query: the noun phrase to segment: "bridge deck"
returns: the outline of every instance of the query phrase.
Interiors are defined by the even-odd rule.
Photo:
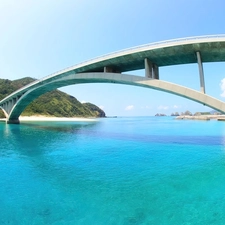
[[[129,49],[114,53],[88,61],[84,63],[73,67],[77,73],[82,72],[103,72],[104,65],[110,67],[119,72],[124,72],[141,69],[144,69],[144,59],[147,58],[153,63],[160,67],[162,66],[166,66],[184,64],[197,63],[196,52],[200,51],[201,55],[202,62],[216,62],[225,61],[225,36],[205,37],[181,39],[172,41],[164,42],[159,42],[154,44],[146,45]]]

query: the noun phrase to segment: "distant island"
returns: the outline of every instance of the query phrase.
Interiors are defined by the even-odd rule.
[[[166,116],[166,114],[158,113],[154,116]]]
[[[44,116],[63,117],[107,117],[104,111],[95,105],[91,103],[81,103],[74,97],[56,89],[52,91],[46,93],[36,99],[26,107],[21,116],[27,116],[40,115]],[[0,100],[1,100],[13,92],[34,81],[36,79],[28,77],[12,81],[7,79],[0,79]],[[6,118],[2,110],[0,110],[0,118]]]
[[[188,110],[187,111],[179,113],[177,112],[171,114],[171,116],[173,116],[177,119],[188,119],[205,120],[216,119],[220,121],[224,121],[225,119],[225,115],[221,113],[214,110],[210,112],[197,112],[193,114]],[[154,116],[166,116],[166,114],[158,113]]]

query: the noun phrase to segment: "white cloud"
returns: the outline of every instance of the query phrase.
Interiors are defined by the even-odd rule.
[[[166,110],[170,108],[167,106],[160,105],[159,107],[158,105],[158,109],[161,110]]]
[[[145,109],[151,109],[151,106],[145,105],[147,106],[143,106],[140,108]]]
[[[175,109],[179,108],[179,106],[175,105],[172,107]]]
[[[126,107],[125,110],[133,110],[134,109],[134,105],[130,105]]]
[[[81,103],[84,104],[82,103],[87,103],[87,101],[82,100]]]
[[[221,96],[224,97],[225,97],[225,78],[221,80],[220,84],[221,92],[222,90]]]
[[[104,106],[100,105],[99,108],[103,110],[104,108]]]

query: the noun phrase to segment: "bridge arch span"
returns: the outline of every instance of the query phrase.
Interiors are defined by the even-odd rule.
[[[18,121],[19,116],[30,103],[41,95],[49,91],[65,86],[77,84],[92,83],[114,83],[121,84],[130,85],[148,88],[162,91],[177,95],[194,101],[203,104],[223,113],[225,112],[225,103],[217,99],[198,91],[182,86],[161,80],[131,75],[115,73],[96,72],[84,73],[70,73],[57,79],[38,83],[32,88],[27,90],[23,96],[16,102],[7,118],[8,122],[13,122]]]

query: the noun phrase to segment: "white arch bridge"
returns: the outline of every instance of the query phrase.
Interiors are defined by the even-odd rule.
[[[89,83],[114,83],[132,85],[144,87],[159,90],[181,96],[203,104],[223,113],[225,113],[225,103],[217,99],[205,94],[205,88],[203,68],[202,62],[218,62],[225,61],[225,35],[218,35],[216,36],[209,36],[185,38],[181,39],[159,42],[136,47],[106,55],[65,69],[36,81],[14,92],[0,101],[0,106],[4,113],[7,119],[7,123],[19,123],[19,116],[30,103],[41,95],[56,88],[74,84]],[[199,68],[200,86],[200,92],[186,87],[160,80],[159,77],[159,67],[171,65],[187,64],[190,63],[197,63]],[[145,77],[123,74],[121,73],[140,69],[145,69]]]

